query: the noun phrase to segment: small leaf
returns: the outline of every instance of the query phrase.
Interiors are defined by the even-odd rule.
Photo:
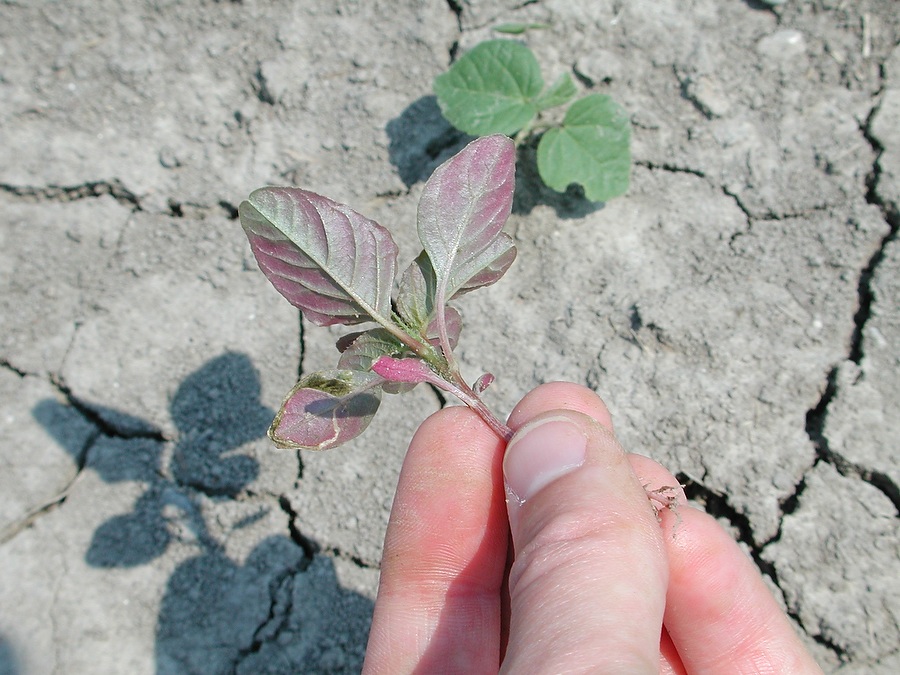
[[[568,109],[562,127],[548,130],[542,137],[537,148],[537,164],[542,180],[553,189],[562,193],[572,182],[584,186],[585,196],[592,201],[604,201],[625,193],[628,189],[631,166],[630,141],[630,124],[626,112],[608,96],[594,93],[577,101]]]
[[[535,105],[539,111],[565,104],[577,94],[577,89],[574,82],[568,73],[563,73],[552,85],[535,100]]]
[[[380,403],[382,378],[372,373],[364,373],[348,370],[335,370],[311,374],[301,379],[285,399],[268,432],[269,437],[279,448],[324,450],[332,448],[351,440],[363,432],[370,422]]]
[[[501,33],[516,35],[522,34],[529,30],[536,29],[545,29],[551,26],[549,24],[539,23],[532,23],[510,22],[498,25],[493,28],[494,31]]]
[[[527,124],[538,112],[532,100],[539,95],[543,87],[539,64],[529,48],[513,40],[496,39],[482,42],[460,58],[448,71],[435,79],[434,88],[442,113],[457,129],[473,135],[485,135],[494,133],[513,134]]]
[[[436,287],[434,304],[442,306],[457,293],[496,282],[515,258],[515,249],[508,235],[501,236],[501,229],[510,214],[515,178],[515,145],[509,138],[499,134],[474,140],[459,153],[436,169],[425,185],[418,207],[418,233],[434,270]]]
[[[338,347],[342,353],[337,365],[338,369],[346,369],[360,371],[370,371],[374,362],[384,355],[397,356],[409,354],[408,349],[387,331],[381,328],[376,328],[371,330],[344,337],[338,341]],[[412,389],[414,385],[399,384],[390,382],[385,382],[383,388],[385,392],[391,394],[403,393]],[[348,337],[353,337],[353,341],[348,344],[343,344]]]
[[[342,352],[337,367],[343,370],[366,371],[370,370],[372,363],[383,355],[400,355],[408,350],[393,336],[380,327],[354,335],[351,343],[342,346],[343,339],[339,341],[339,348]]]
[[[434,305],[436,281],[434,269],[426,251],[423,250],[402,274],[399,283],[396,304],[397,311],[401,318],[412,328],[420,332],[428,325],[434,313]]]
[[[267,187],[255,191],[238,208],[241,222],[260,267],[278,291],[317,325],[351,324],[374,320],[375,315],[389,321],[391,306],[391,294],[397,263],[397,247],[387,229],[344,206],[314,193],[296,188]]]
[[[478,394],[483,393],[493,382],[495,378],[493,374],[489,373],[485,373],[479,377],[473,385],[473,390]]]

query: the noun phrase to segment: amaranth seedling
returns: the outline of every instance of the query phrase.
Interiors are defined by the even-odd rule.
[[[375,323],[374,327],[341,337],[336,344],[341,353],[336,368],[304,376],[286,397],[268,433],[278,447],[329,450],[357,436],[366,428],[378,408],[383,393],[401,393],[424,381],[453,394],[476,412],[504,440],[511,438],[511,430],[488,409],[479,396],[494,378],[485,373],[471,387],[463,378],[453,352],[463,326],[460,314],[450,303],[463,294],[499,281],[517,255],[511,236],[501,231],[511,211],[515,177],[515,145],[507,136],[493,135],[475,140],[435,170],[423,189],[418,208],[417,228],[423,250],[399,277],[396,290],[398,248],[387,229],[338,202],[300,188],[266,187],[255,191],[239,206],[239,217],[259,266],[276,289],[316,325]]]

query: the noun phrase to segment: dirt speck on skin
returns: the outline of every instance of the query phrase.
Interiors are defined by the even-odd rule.
[[[900,20],[895,1],[589,0],[526,2],[289,2],[122,3],[79,0],[65,3],[6,3],[0,31],[0,205],[0,608],[0,673],[358,673],[375,595],[383,535],[405,447],[419,422],[444,403],[424,386],[402,399],[389,396],[367,433],[340,451],[306,454],[274,449],[264,430],[297,375],[332,366],[337,331],[306,326],[260,275],[235,218],[237,204],[261,184],[297,184],[343,202],[392,229],[406,263],[416,254],[415,207],[424,178],[466,140],[440,117],[430,85],[457,54],[492,36],[492,25],[514,21],[548,24],[522,37],[537,54],[547,82],[569,70],[584,92],[610,93],[632,115],[634,168],[629,193],[602,206],[540,188],[522,153],[519,192],[510,225],[520,257],[501,284],[459,302],[465,323],[459,354],[466,376],[497,375],[485,399],[501,416],[541,381],[568,380],[589,385],[608,402],[623,446],[661,461],[685,482],[688,495],[726,523],[758,565],[826,672],[897,673],[900,615],[900,551],[898,473],[900,367]]]

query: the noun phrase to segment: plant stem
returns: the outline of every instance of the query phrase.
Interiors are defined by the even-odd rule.
[[[513,434],[512,430],[495,416],[491,410],[486,406],[480,397],[459,375],[455,375],[455,382],[446,382],[453,388],[446,388],[481,417],[484,422],[506,443],[510,440]]]

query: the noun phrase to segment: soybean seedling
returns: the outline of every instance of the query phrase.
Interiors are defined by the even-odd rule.
[[[566,104],[577,95],[577,88],[567,72],[545,89],[539,64],[531,50],[519,41],[496,39],[482,42],[461,57],[448,71],[434,79],[434,89],[441,111],[448,121],[459,130],[472,135],[504,134],[515,137],[517,144],[525,142],[542,131],[537,146],[537,168],[543,182],[555,191],[564,192],[572,182],[581,185],[588,200],[605,201],[627,192],[630,176],[630,125],[627,114],[611,97],[603,94],[590,94],[571,103],[560,124],[547,124],[542,118],[543,112]]]
[[[487,372],[471,386],[464,380],[453,352],[462,328],[461,314],[449,303],[463,294],[498,281],[517,256],[511,236],[501,231],[511,211],[515,177],[515,145],[508,137],[493,135],[475,140],[435,170],[425,185],[418,205],[417,228],[423,250],[397,279],[398,248],[387,229],[341,204],[309,191],[288,187],[267,187],[256,190],[239,207],[240,220],[260,268],[277,290],[312,322],[321,326],[372,323],[373,327],[341,337],[336,344],[341,353],[336,368],[304,376],[287,395],[269,430],[269,437],[280,447],[324,450],[338,446],[363,432],[379,407],[383,393],[401,393],[424,381],[453,394],[477,413],[505,441],[512,433],[486,406],[479,396],[494,378]]]

